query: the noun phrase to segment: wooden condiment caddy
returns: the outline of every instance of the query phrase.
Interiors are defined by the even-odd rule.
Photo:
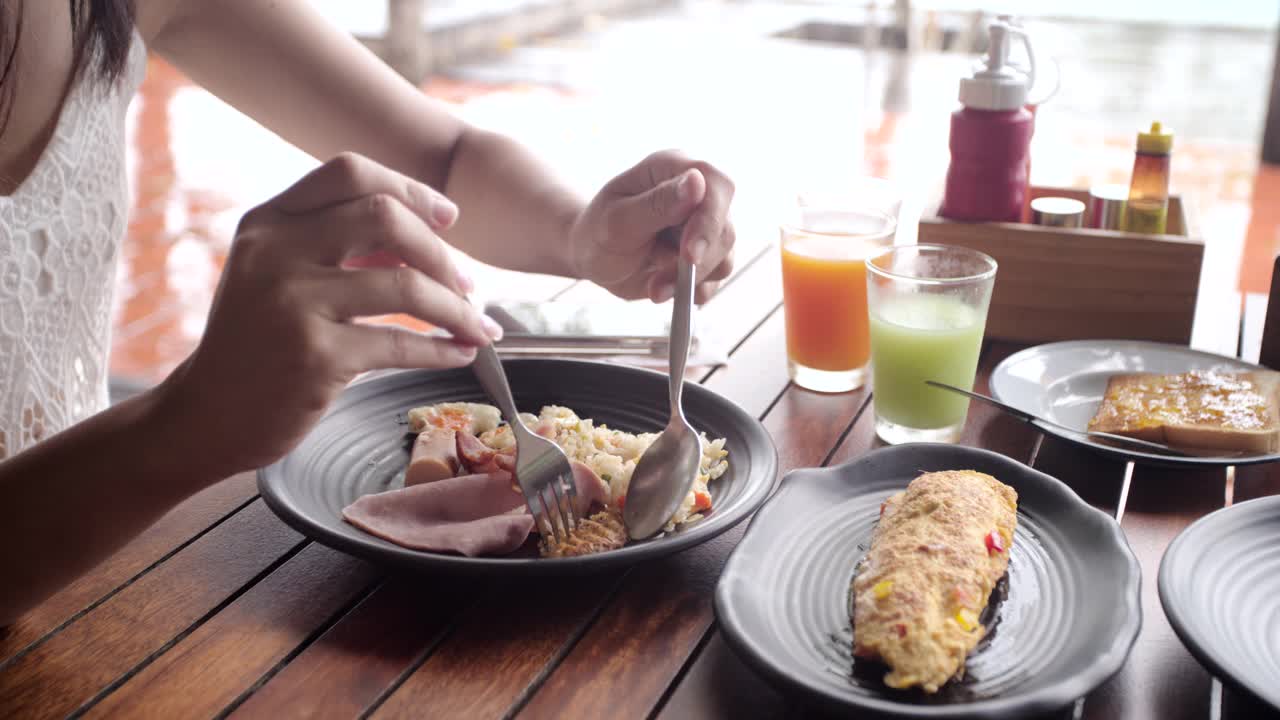
[[[1166,235],[1152,235],[1082,228],[1065,228],[1013,223],[960,223],[936,216],[936,205],[926,211],[919,224],[918,242],[957,245],[984,252],[997,260],[998,268],[986,329],[986,337],[1023,342],[1040,342],[1079,339],[1137,339],[1185,344],[1190,342],[1205,244],[1182,197],[1170,196]],[[1088,190],[1032,186],[1031,197],[1062,196],[1088,202]]]

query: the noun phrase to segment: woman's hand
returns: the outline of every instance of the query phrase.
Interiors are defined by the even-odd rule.
[[[201,446],[197,462],[212,463],[224,474],[268,464],[293,449],[338,393],[360,372],[383,368],[443,368],[469,365],[477,347],[501,336],[500,329],[465,300],[471,282],[459,273],[438,233],[453,223],[458,211],[452,202],[425,185],[360,156],[344,154],[323,165],[278,196],[246,214],[239,227],[199,346],[167,382],[167,401],[190,425]],[[432,337],[402,328],[353,323],[354,318],[403,312],[449,331],[453,339]]]
[[[697,265],[697,303],[705,302],[732,270],[735,233],[727,214],[735,188],[728,177],[708,163],[692,160],[676,151],[656,152],[607,183],[573,223],[570,233],[570,263],[575,273],[626,299],[649,298],[658,303],[673,297],[678,252]],[[660,231],[684,224],[677,248],[659,238]]]

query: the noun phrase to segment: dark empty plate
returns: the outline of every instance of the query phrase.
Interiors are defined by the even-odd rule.
[[[1161,562],[1158,578],[1158,589],[1163,608],[1173,628],[1190,651],[1216,676],[1280,710],[1280,495],[1247,501],[1213,512],[1187,527],[1168,547]]]
[[[411,550],[368,534],[343,521],[341,510],[362,495],[402,487],[411,446],[404,414],[413,407],[449,401],[489,402],[468,368],[443,371],[404,371],[379,375],[348,387],[298,447],[280,461],[259,471],[259,490],[270,508],[293,528],[324,544],[371,560],[422,569],[512,573],[523,572],[589,571],[620,566],[686,549],[723,533],[755,511],[777,484],[777,454],[770,437],[759,422],[730,401],[694,383],[684,389],[684,406],[689,423],[712,439],[724,437],[729,469],[710,485],[715,508],[703,518],[668,534],[608,552],[573,558],[536,558],[532,540],[514,556],[470,558],[458,555]],[[504,364],[518,408],[536,414],[543,405],[562,405],[595,422],[629,432],[661,431],[668,419],[668,376],[651,371],[597,362],[545,359],[505,360]]]
[[[1140,630],[1140,568],[1117,523],[1107,514],[1088,505],[1062,482],[997,453],[954,445],[908,444],[876,450],[844,466],[793,471],[784,478],[781,489],[762,508],[729,559],[715,595],[715,608],[728,642],[743,659],[770,680],[819,707],[863,717],[940,717],[1021,718],[1064,708],[1120,670]],[[985,471],[1019,492],[1018,522],[1007,575],[998,586],[983,620],[989,633],[968,658],[964,676],[931,696],[918,690],[900,691],[883,685],[884,666],[851,657],[850,582],[869,545],[881,502],[923,472],[952,469]]]

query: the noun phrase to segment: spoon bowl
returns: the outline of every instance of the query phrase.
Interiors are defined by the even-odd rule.
[[[632,539],[643,539],[658,533],[677,511],[689,492],[698,473],[702,455],[701,441],[697,432],[681,417],[679,423],[670,423],[643,455],[633,472],[624,509],[624,521]]]

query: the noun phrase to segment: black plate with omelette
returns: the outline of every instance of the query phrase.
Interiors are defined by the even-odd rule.
[[[764,677],[815,705],[864,717],[965,717],[1014,718],[1063,709],[1120,670],[1141,626],[1139,565],[1113,518],[1087,504],[1062,482],[997,453],[954,445],[908,444],[874,451],[853,462],[835,468],[795,470],[785,478],[778,493],[760,511],[726,565],[714,599],[717,615],[731,648]],[[917,686],[897,690],[884,683],[888,668],[875,658],[855,658],[849,589],[872,543],[882,504],[924,473],[958,470],[987,474],[1016,491],[1016,524],[1008,548],[1007,570],[988,597],[968,606],[980,611],[968,621],[984,625],[985,635],[966,656],[963,675],[928,693]]]

